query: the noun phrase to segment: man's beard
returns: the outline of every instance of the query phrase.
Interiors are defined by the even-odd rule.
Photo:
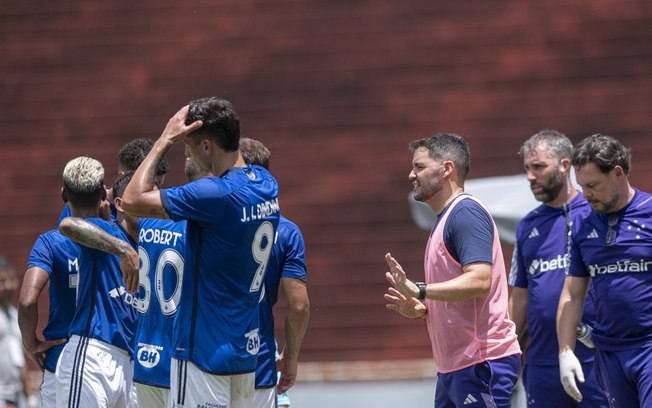
[[[559,171],[555,171],[550,177],[546,184],[538,184],[542,189],[542,191],[538,193],[533,193],[536,200],[544,203],[548,203],[554,201],[559,195],[561,191],[564,187],[564,181],[563,177]]]

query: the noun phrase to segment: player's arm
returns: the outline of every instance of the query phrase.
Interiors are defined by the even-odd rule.
[[[286,392],[295,382],[297,376],[298,358],[302,342],[307,329],[310,312],[309,300],[305,281],[292,278],[281,278],[280,282],[287,300],[288,307],[285,322],[285,347],[280,356],[279,361],[278,368],[281,374],[277,390],[280,393]]]
[[[566,276],[560,297],[557,314],[557,328],[559,347],[560,353],[567,350],[574,350],[575,347],[577,328],[581,318],[583,310],[585,297],[589,286],[589,278],[570,276]]]
[[[589,285],[589,277],[584,277],[566,276],[561,294],[557,314],[557,330],[559,346],[559,356],[560,378],[565,391],[574,399],[579,402],[583,397],[577,385],[577,381],[583,383],[585,379],[581,364],[575,355],[574,351],[576,340],[577,327],[582,315],[584,303],[584,299]]]
[[[49,281],[49,275],[43,268],[32,266],[25,272],[19,298],[18,319],[24,349],[28,357],[37,363],[42,370],[45,357],[45,352],[53,346],[64,343],[67,339],[60,339],[49,341],[43,341],[37,338],[38,312],[38,299],[41,293]]]
[[[155,183],[156,170],[165,155],[174,144],[182,141],[189,134],[202,126],[202,121],[197,121],[187,126],[185,124],[189,107],[185,106],[169,120],[163,132],[134,174],[123,195],[123,209],[132,216],[154,218],[169,218],[161,200],[160,193]]]
[[[121,261],[121,267],[123,274],[123,280],[129,293],[134,293],[138,287],[139,271],[139,260],[137,252],[132,248],[130,244],[109,234],[101,228],[83,219],[74,217],[68,217],[61,221],[59,228],[59,232],[74,241],[84,246],[110,253],[119,257]]]
[[[459,276],[447,281],[436,283],[431,283],[426,286],[426,299],[444,301],[462,301],[484,296],[488,295],[491,285],[491,281],[492,265],[484,262],[475,262],[463,266],[463,273]],[[387,279],[393,284],[397,291],[404,295],[407,298],[416,298],[419,294],[419,289],[415,283],[407,278],[405,272],[397,261],[388,253],[385,257],[386,262],[390,269],[387,273]]]
[[[526,329],[527,325],[526,319],[528,303],[528,292],[527,288],[513,287],[511,293],[509,300],[509,307],[510,317],[516,326],[516,333],[519,338],[522,336]]]

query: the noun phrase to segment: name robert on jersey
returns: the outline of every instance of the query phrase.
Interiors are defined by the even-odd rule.
[[[278,202],[278,198],[274,198],[274,199],[253,205],[248,208],[246,207],[242,207],[242,211],[243,217],[239,220],[242,222],[246,222],[264,218],[270,215],[277,214],[280,210]]]
[[[149,228],[147,229],[140,229],[139,234],[139,242],[154,243],[169,246],[177,246],[177,239],[183,236],[182,233],[165,230],[155,229]]]

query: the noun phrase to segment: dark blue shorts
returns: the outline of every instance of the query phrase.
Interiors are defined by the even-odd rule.
[[[560,377],[559,366],[549,366],[525,365],[523,373],[523,382],[526,393],[528,408],[609,408],[606,396],[599,385],[597,380],[593,362],[589,363],[583,363],[582,367],[585,378],[585,383],[576,382],[583,397],[581,404],[577,402],[565,392]]]
[[[614,351],[597,351],[595,363],[599,380],[606,390],[612,408],[647,407],[652,407],[652,346],[649,346],[630,350]]]
[[[469,407],[478,408],[484,407],[491,408],[503,407],[507,408],[511,407],[511,398],[513,389],[517,380],[520,363],[520,353],[510,356],[477,364],[458,371],[438,375],[435,393],[435,408],[465,408]]]

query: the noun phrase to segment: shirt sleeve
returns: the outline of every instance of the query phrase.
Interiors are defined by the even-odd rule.
[[[457,261],[463,266],[473,263],[480,262],[485,262],[493,264],[493,250],[494,226],[491,218],[487,211],[474,201],[466,198],[452,209],[445,226],[444,236],[446,248],[456,261]]]
[[[584,264],[578,245],[575,238],[576,236],[576,231],[574,228],[570,241],[570,251],[569,267],[567,271],[567,275],[571,276],[580,277],[590,277],[589,272]],[[574,225],[578,223],[577,221],[574,221]]]
[[[508,282],[510,286],[522,288],[527,288],[528,284],[527,276],[521,244],[523,241],[523,224],[522,222],[517,226],[516,241],[514,245]]]
[[[285,247],[283,263],[281,274],[282,278],[292,278],[306,281],[305,250],[305,244],[301,233],[297,226],[293,225],[289,230],[285,240]]]
[[[53,271],[54,258],[52,248],[49,242],[44,235],[40,235],[37,239],[30,253],[27,264],[27,269],[34,267],[38,267],[46,271],[51,278]]]
[[[161,190],[161,201],[170,218],[175,221],[188,220],[193,220],[199,222],[210,223],[220,219],[224,210],[224,203],[225,189],[219,178],[211,177],[206,177],[178,187]]]

